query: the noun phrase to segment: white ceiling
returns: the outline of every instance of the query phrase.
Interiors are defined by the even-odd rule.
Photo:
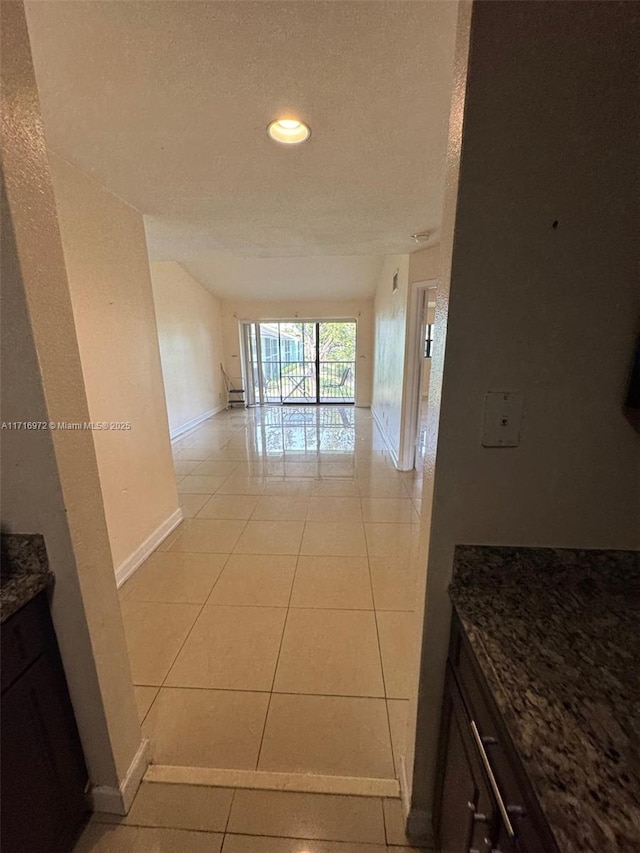
[[[49,146],[144,213],[152,259],[180,261],[196,278],[221,295],[245,286],[250,270],[276,288],[278,264],[241,264],[238,259],[308,258],[309,275],[302,275],[303,264],[282,264],[280,291],[296,299],[317,280],[320,256],[336,256],[328,270],[340,284],[341,299],[362,295],[364,269],[379,269],[381,254],[415,251],[410,234],[421,229],[437,232],[440,223],[457,4],[448,0],[399,0],[231,2],[75,0],[31,0],[26,9]],[[298,148],[281,147],[266,137],[266,126],[273,118],[286,115],[303,119],[313,128],[311,140]],[[370,257],[359,265],[348,258],[354,255]]]

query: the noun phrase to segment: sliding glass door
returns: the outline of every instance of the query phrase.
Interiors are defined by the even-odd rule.
[[[321,322],[317,324],[318,350],[318,402],[325,403],[355,401],[356,332],[356,322],[341,322]]]
[[[355,403],[355,361],[356,321],[297,321],[293,322],[244,323],[242,328],[245,375],[249,405],[273,404]]]

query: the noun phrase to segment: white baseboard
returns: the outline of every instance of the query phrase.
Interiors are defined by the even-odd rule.
[[[146,559],[179,524],[183,519],[182,509],[178,508],[131,554],[115,569],[116,583],[118,588],[128,580]]]
[[[146,772],[151,760],[151,748],[150,741],[145,738],[141,742],[139,747],[123,780],[118,787],[102,786],[93,787],[91,794],[93,810],[118,815],[127,815],[143,777]]]
[[[400,770],[399,775],[400,797],[402,805],[403,814],[406,821],[410,812],[410,801],[411,793],[409,788],[405,756],[401,754],[400,759]]]
[[[176,428],[170,432],[170,440],[173,442],[182,437],[193,430],[203,422],[218,413],[226,409],[226,405],[224,403],[198,416]]]
[[[398,455],[396,450],[393,446],[381,418],[378,413],[376,408],[372,404],[371,408],[371,412],[374,420],[379,429],[385,444],[388,450],[395,467],[398,468]]]

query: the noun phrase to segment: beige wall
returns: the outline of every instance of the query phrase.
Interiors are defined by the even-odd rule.
[[[439,245],[427,248],[414,253],[409,256],[409,279],[410,283],[415,283],[434,279],[439,275],[440,271],[439,261],[440,255]]]
[[[413,285],[437,277],[439,270],[439,248],[435,246],[410,255],[386,255],[377,283],[374,304],[375,347],[372,410],[383,432],[396,463],[404,458],[405,444],[412,441],[407,397],[411,392],[407,378],[409,370],[415,369],[416,361],[408,325],[412,308]],[[392,289],[393,275],[398,270],[398,290],[394,293]],[[423,344],[419,340],[416,344],[420,350]]]
[[[112,805],[122,801],[119,788],[134,760],[141,738],[112,564],[92,432],[87,431],[3,431],[2,436],[2,523],[4,531],[43,533],[55,582],[51,598],[51,609],[75,713],[92,783],[109,792]],[[89,414],[44,141],[22,3],[2,3],[2,170],[7,193],[2,198],[2,384],[2,419],[9,421],[89,421]]]
[[[200,284],[176,262],[155,262],[150,265],[166,400],[171,436],[176,436],[226,405],[226,391],[220,366],[223,361],[222,322],[220,301]]]
[[[250,301],[222,302],[225,361],[226,369],[231,378],[237,381],[241,375],[240,356],[239,321],[277,320],[355,319],[357,323],[356,406],[369,406],[371,402],[373,339],[373,328],[372,324],[373,306],[371,301],[335,301],[306,300],[298,302],[282,301],[273,302],[265,301]]]
[[[443,230],[443,280],[437,296],[436,331],[446,343],[445,367],[437,353],[432,366],[426,472],[436,469],[431,534],[422,540],[429,553],[413,798],[415,812],[430,812],[450,612],[447,592],[456,542],[585,548],[635,548],[639,547],[640,440],[621,412],[639,323],[638,248],[638,99],[632,97],[638,67],[630,20],[638,11],[634,4],[515,3],[485,2],[474,4],[459,189],[454,181],[464,94],[458,88],[453,106],[448,193]],[[517,448],[482,448],[479,438],[486,391],[523,390],[525,402],[520,444]],[[458,57],[466,50],[461,39]]]
[[[375,343],[372,409],[376,420],[383,431],[387,442],[396,462],[400,453],[403,383],[405,356],[407,309],[409,286],[408,277],[409,255],[390,255],[385,258],[377,283],[374,304]],[[397,291],[392,290],[394,273],[398,272]]]
[[[131,423],[131,430],[106,430],[93,433],[115,573],[125,573],[145,542],[177,512],[178,504],[172,463],[152,291],[142,217],[137,211],[69,164],[50,153],[54,190],[91,421]]]

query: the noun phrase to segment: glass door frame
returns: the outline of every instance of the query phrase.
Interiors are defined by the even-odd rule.
[[[251,406],[278,405],[355,405],[357,340],[358,324],[356,318],[324,319],[287,319],[280,320],[239,321],[239,331],[242,367],[247,404]],[[302,326],[302,364],[313,364],[315,372],[315,399],[287,399],[283,392],[282,360],[280,355],[278,360],[279,392],[280,399],[278,403],[267,399],[263,360],[260,327],[264,325],[278,325],[278,351],[281,352],[280,325],[288,323]],[[330,360],[320,361],[320,330],[322,325],[329,323],[347,323],[354,326],[354,352],[353,359],[347,362],[352,373],[353,393],[349,399],[323,397],[321,375],[323,364],[331,364]],[[304,350],[304,325],[314,325],[314,360],[307,362]],[[334,386],[339,388],[348,374],[344,374]]]

